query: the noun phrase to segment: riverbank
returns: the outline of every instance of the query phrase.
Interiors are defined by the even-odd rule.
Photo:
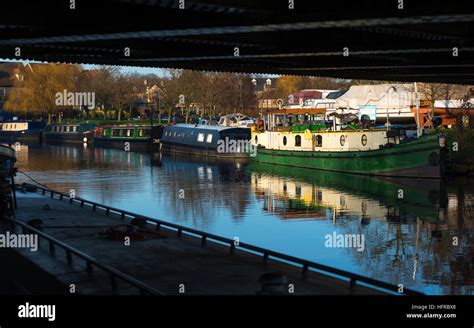
[[[366,284],[377,284],[374,280],[348,273],[351,282],[312,270],[313,264],[306,261],[304,266],[287,264],[284,260],[296,263],[297,259],[286,256],[281,261],[278,254],[270,251],[262,255],[258,254],[260,250],[254,246],[251,253],[247,249],[252,247],[229,240],[230,244],[224,243],[224,238],[164,222],[157,226],[152,224],[149,218],[130,217],[131,213],[121,213],[116,209],[104,208],[79,200],[66,200],[66,196],[46,193],[43,197],[41,193],[19,193],[19,206],[15,219],[25,223],[33,219],[35,227],[56,240],[65,243],[84,254],[88,254],[102,264],[119,270],[123,273],[167,295],[254,295],[266,290],[265,281],[271,272],[273,279],[278,280],[277,287],[273,281],[270,293],[304,295],[365,295],[384,294],[380,291],[356,282],[362,278]],[[130,294],[135,292],[130,286],[114,285],[115,291],[106,290],[110,277],[89,269],[82,264],[61,255],[58,248],[56,253],[50,244],[40,243],[40,251],[17,250],[24,256],[65,285],[73,283],[79,294],[105,294],[116,293]],[[321,267],[317,269],[346,278],[341,270]],[[397,287],[386,283],[386,287],[396,291]]]

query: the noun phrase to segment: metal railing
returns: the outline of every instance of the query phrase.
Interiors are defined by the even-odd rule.
[[[68,199],[71,204],[75,202],[80,203],[80,206],[89,205],[93,211],[100,209],[105,210],[105,215],[108,215],[112,212],[120,215],[121,221],[127,217],[132,218],[142,218],[149,222],[156,224],[157,231],[162,227],[168,228],[168,230],[175,230],[179,237],[184,233],[190,235],[199,237],[203,246],[209,241],[229,246],[230,253],[234,253],[236,249],[254,254],[260,254],[265,265],[271,259],[283,263],[292,264],[301,267],[303,276],[309,271],[314,271],[331,276],[336,276],[348,280],[349,284],[349,289],[355,287],[358,281],[371,288],[380,289],[399,295],[423,295],[423,293],[407,288],[403,288],[403,292],[399,293],[399,286],[328,266],[281,253],[256,246],[241,242],[239,242],[237,246],[235,240],[216,235],[191,228],[141,215],[128,211],[101,204],[80,198],[72,198],[67,194],[31,184],[25,183],[27,185],[38,188],[44,196],[49,194],[51,198],[58,196],[60,200]]]
[[[117,279],[121,280],[138,289],[141,295],[165,295],[165,294],[126,274],[108,265],[101,263],[96,259],[92,257],[37,229],[23,222],[16,219],[8,219],[13,225],[22,227],[23,233],[33,233],[48,241],[49,245],[49,250],[51,254],[55,254],[56,250],[56,247],[62,248],[65,252],[68,265],[72,265],[73,261],[73,255],[80,258],[86,262],[86,271],[92,274],[94,265],[110,275],[110,283],[113,291],[118,291],[118,286]]]

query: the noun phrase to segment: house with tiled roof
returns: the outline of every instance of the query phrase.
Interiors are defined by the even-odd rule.
[[[5,102],[12,89],[15,87],[17,81],[22,81],[24,77],[24,73],[26,69],[31,69],[31,65],[27,64],[12,62],[1,62],[0,65],[0,111],[3,111]]]

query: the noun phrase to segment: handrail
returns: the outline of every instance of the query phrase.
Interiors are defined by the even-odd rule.
[[[71,204],[78,201],[83,207],[85,203],[93,208],[91,209],[95,212],[97,208],[101,208],[105,210],[105,214],[109,215],[111,211],[120,214],[122,221],[127,216],[134,218],[142,218],[148,221],[156,224],[156,229],[160,229],[161,226],[174,229],[177,231],[178,236],[184,232],[188,234],[200,236],[202,245],[204,245],[208,240],[228,244],[232,253],[237,249],[244,251],[250,251],[260,253],[263,257],[264,264],[271,258],[280,262],[288,261],[301,266],[303,275],[311,269],[315,270],[321,273],[328,273],[349,279],[349,284],[350,288],[354,287],[358,281],[370,286],[389,291],[398,295],[425,295],[422,293],[408,288],[404,288],[402,293],[399,292],[399,287],[389,283],[374,279],[354,273],[306,260],[289,255],[266,249],[246,243],[240,242],[236,246],[235,240],[216,235],[191,228],[141,215],[128,211],[119,209],[80,198],[75,197],[71,198],[68,194],[56,191],[32,184],[26,183],[25,184],[42,190],[42,194],[50,193],[51,198],[58,194],[59,199],[68,198]]]
[[[128,275],[108,265],[100,263],[98,260],[55,238],[19,220],[10,218],[8,220],[14,224],[22,227],[24,231],[30,231],[49,241],[49,249],[51,253],[55,253],[55,246],[58,246],[66,251],[66,255],[68,264],[72,264],[72,254],[86,261],[86,265],[88,273],[92,272],[92,267],[93,265],[101,269],[110,275],[112,289],[116,290],[117,288],[116,278],[120,279],[137,288],[138,288],[141,294],[160,295],[165,295],[165,294]]]

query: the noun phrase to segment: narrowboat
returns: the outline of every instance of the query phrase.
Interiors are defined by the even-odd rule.
[[[50,143],[56,143],[79,144],[90,144],[92,141],[95,124],[91,123],[74,123],[72,124],[56,124],[48,125],[45,129],[43,133],[43,141]]]
[[[161,126],[152,126],[149,124],[136,124],[132,125],[108,125],[96,127],[94,130],[94,146],[112,148],[125,149],[131,151],[147,151],[152,149],[152,137],[156,130],[160,130]]]
[[[43,122],[21,121],[11,121],[7,122],[0,123],[0,141],[9,143],[22,142],[27,143],[31,142],[36,143],[41,143],[42,139],[43,130],[46,124]]]
[[[303,110],[299,109],[284,109],[267,112],[252,129],[252,144],[256,146],[256,156],[251,158],[257,162],[331,171],[379,176],[425,178],[439,178],[443,176],[446,162],[447,152],[445,145],[446,137],[438,133],[409,137],[405,130],[386,127],[378,128],[371,126],[366,122],[355,124],[349,122],[343,123],[334,116],[331,122],[326,121],[327,117],[324,109]]]
[[[159,146],[159,150],[170,153],[202,156],[220,158],[248,158],[251,149],[250,140],[251,132],[249,128],[230,127],[206,125],[180,124],[171,125],[165,126],[162,132],[161,138],[154,140]]]

